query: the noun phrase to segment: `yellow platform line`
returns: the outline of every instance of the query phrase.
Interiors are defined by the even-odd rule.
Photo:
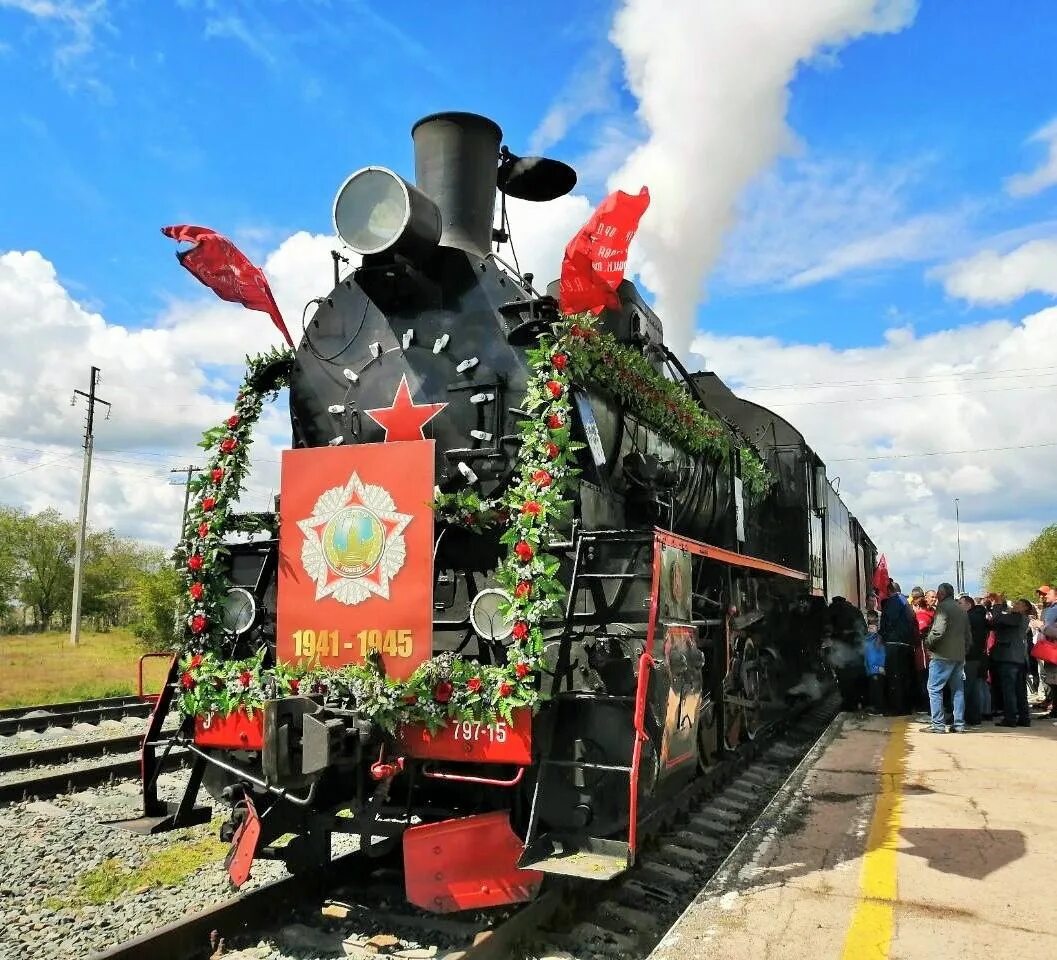
[[[905,770],[907,721],[901,720],[894,723],[882,759],[879,793],[870,827],[861,871],[857,903],[844,945],[842,960],[888,960],[894,924],[894,907],[897,895],[897,851],[902,809],[902,788]]]

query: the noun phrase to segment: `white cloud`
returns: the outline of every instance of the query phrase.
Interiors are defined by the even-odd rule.
[[[1028,143],[1040,143],[1045,146],[1046,156],[1041,164],[1032,172],[1013,175],[1005,181],[1005,189],[1011,196],[1020,197],[1032,196],[1057,183],[1057,118],[1055,118],[1034,133],[1029,139]]]
[[[740,191],[794,143],[786,118],[790,84],[800,66],[865,34],[898,31],[912,21],[917,5],[911,0],[817,0],[793,4],[731,3],[724,0],[628,0],[618,13],[610,37],[623,55],[628,84],[639,101],[637,115],[648,136],[610,179],[610,185],[634,191],[648,184],[653,200],[637,237],[643,282],[655,293],[673,348],[684,354],[692,338],[694,310],[702,297],[704,280],[720,253],[723,237],[734,222]]]
[[[975,304],[997,304],[1010,303],[1034,291],[1057,295],[1057,239],[1040,239],[1027,242],[1007,253],[988,249],[936,271],[934,275],[940,277],[948,294]]]
[[[954,497],[960,498],[962,550],[971,587],[991,554],[1023,544],[1052,518],[1052,478],[1057,468],[1057,445],[1049,445],[1048,423],[1025,412],[1052,408],[1057,384],[1057,306],[1027,316],[1018,322],[994,321],[916,336],[911,328],[890,329],[878,345],[850,349],[786,343],[774,338],[699,335],[693,346],[739,394],[773,409],[795,425],[827,464],[830,477],[839,476],[841,496],[887,556],[902,584],[952,578],[955,553]],[[953,455],[935,455],[943,451],[967,451]]]
[[[70,516],[75,515],[80,472],[83,407],[68,404],[74,388],[85,388],[90,364],[101,367],[103,378],[99,394],[113,405],[109,419],[97,418],[90,515],[91,523],[169,546],[176,538],[183,491],[169,486],[169,468],[197,460],[196,444],[202,430],[228,412],[246,357],[281,341],[266,315],[221,302],[186,277],[195,300],[172,302],[153,325],[133,330],[109,322],[100,314],[85,308],[63,287],[52,264],[36,251],[11,251],[0,255],[0,344],[5,360],[5,374],[0,387],[0,501],[36,510],[51,506]],[[295,339],[304,302],[330,289],[332,238],[299,233],[285,240],[263,263]],[[251,507],[263,508],[277,489],[278,449],[289,444],[289,428],[281,408],[268,407],[254,446],[254,471],[246,498]]]
[[[614,80],[617,64],[611,47],[593,51],[583,63],[574,70],[565,84],[562,92],[552,104],[529,138],[529,153],[538,154],[564,139],[570,128],[595,114],[612,112],[616,106],[616,92],[614,88]]]

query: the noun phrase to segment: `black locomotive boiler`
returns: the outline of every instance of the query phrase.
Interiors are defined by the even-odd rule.
[[[366,854],[402,854],[409,900],[442,912],[534,897],[546,873],[608,879],[634,863],[640,824],[659,803],[788,707],[787,691],[817,666],[818,650],[795,634],[789,614],[798,596],[841,597],[866,607],[875,546],[827,481],[825,467],[793,425],[768,410],[736,397],[714,373],[689,373],[664,344],[662,323],[631,281],[618,287],[620,307],[604,310],[596,327],[685,390],[729,435],[726,456],[693,454],[612,392],[573,380],[569,410],[578,476],[555,543],[562,602],[541,627],[545,651],[535,680],[546,698],[508,723],[453,724],[429,737],[384,728],[347,700],[308,690],[265,702],[260,748],[198,747],[192,794],[202,782],[237,805],[229,827],[241,863],[285,833],[297,835],[284,851],[294,869],[308,869],[329,856],[332,832],[355,832]],[[402,574],[403,552],[382,572],[361,546],[428,525],[429,581],[412,614],[423,619],[429,655],[482,664],[504,664],[512,635],[496,568],[505,553],[501,523],[487,529],[407,512],[398,505],[378,508],[390,453],[405,439],[403,413],[431,446],[421,465],[426,486],[445,497],[498,501],[516,478],[532,348],[561,321],[556,300],[492,249],[510,239],[507,217],[494,228],[497,194],[545,203],[571,190],[576,176],[562,163],[510,154],[494,121],[468,113],[441,113],[414,125],[415,181],[373,165],[353,173],[337,192],[336,230],[361,263],[342,277],[314,301],[288,375],[293,450],[284,458],[280,535],[231,546],[231,583],[252,596],[256,610],[231,639],[249,649],[264,642],[279,660],[298,659],[307,618],[292,614],[294,579],[307,576],[311,616],[335,629],[323,648],[334,665],[357,661],[385,642],[392,656],[412,633],[385,612]],[[739,446],[754,451],[774,479],[766,493],[747,498]],[[347,580],[376,575],[364,602],[375,604],[369,620]],[[334,467],[344,455],[361,457],[353,476]],[[315,483],[303,505],[297,489]]]

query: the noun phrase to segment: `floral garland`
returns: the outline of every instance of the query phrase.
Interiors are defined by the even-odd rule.
[[[569,352],[575,374],[582,382],[594,384],[613,393],[635,414],[689,453],[726,458],[731,452],[729,435],[722,423],[701,407],[682,384],[669,379],[655,369],[640,351],[622,344],[611,334],[596,330],[591,314],[577,316],[571,328],[575,332],[574,345]],[[739,447],[742,480],[748,500],[753,503],[761,501],[775,480],[754,449],[742,440]]]
[[[231,529],[227,523],[212,524],[198,517],[227,518],[231,509],[214,483],[244,476],[250,428],[260,414],[260,402],[244,388],[240,392],[235,414],[224,426],[207,432],[202,443],[209,448],[218,443],[218,459],[203,476],[187,537],[189,594],[195,604],[188,617],[189,649],[181,664],[181,709],[187,715],[226,714],[241,709],[251,713],[268,697],[308,691],[351,702],[382,728],[393,733],[400,724],[422,724],[428,737],[452,721],[513,719],[514,709],[535,708],[542,698],[537,678],[542,665],[542,623],[566,591],[556,577],[560,561],[546,552],[552,540],[555,522],[570,515],[571,503],[562,494],[577,472],[568,458],[581,445],[570,441],[569,356],[572,334],[563,334],[558,341],[546,337],[528,354],[532,370],[523,407],[531,416],[522,422],[517,478],[501,501],[483,500],[470,491],[436,495],[433,506],[442,520],[476,530],[508,522],[502,541],[508,545],[508,556],[497,573],[512,597],[506,612],[514,622],[506,664],[486,665],[445,653],[422,664],[406,680],[387,677],[379,657],[333,669],[307,664],[263,668],[263,650],[248,661],[228,661],[206,650],[227,585],[214,564],[220,536]]]
[[[259,516],[237,514],[233,510],[248,470],[252,429],[259,419],[265,400],[274,399],[279,389],[288,384],[292,351],[274,348],[271,352],[247,359],[247,371],[236,397],[233,413],[222,423],[205,432],[199,446],[214,452],[204,471],[189,483],[195,498],[188,510],[183,540],[178,549],[183,561],[187,588],[185,649],[192,653],[200,653],[216,645],[220,638],[220,622],[223,605],[230,585],[219,562],[225,536],[259,527]]]

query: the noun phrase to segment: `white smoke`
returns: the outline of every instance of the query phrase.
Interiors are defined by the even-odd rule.
[[[665,322],[665,339],[678,354],[687,355],[694,330],[694,311],[704,294],[704,281],[720,253],[723,239],[734,220],[739,193],[796,140],[786,121],[790,85],[800,65],[836,49],[865,34],[896,32],[912,22],[917,0],[799,0],[787,3],[759,0],[627,0],[616,16],[610,39],[623,54],[628,85],[638,101],[637,115],[647,135],[609,179],[610,187],[636,192],[645,183],[653,198],[633,247],[633,262],[646,286],[658,296],[658,312]]]

